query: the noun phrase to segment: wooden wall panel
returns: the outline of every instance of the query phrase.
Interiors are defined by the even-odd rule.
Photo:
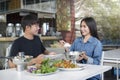
[[[19,9],[21,7],[20,4],[20,0],[10,0],[8,4],[8,9],[10,10]]]

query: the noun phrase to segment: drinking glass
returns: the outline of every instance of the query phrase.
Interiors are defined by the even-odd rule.
[[[76,64],[76,56],[73,51],[70,51],[69,54],[69,58],[72,62],[72,63]]]

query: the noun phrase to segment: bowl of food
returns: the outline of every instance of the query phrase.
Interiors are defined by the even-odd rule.
[[[81,66],[80,66],[71,62],[71,60],[62,60],[60,61],[55,64],[54,65],[59,68],[59,70],[69,71],[76,70],[81,70],[85,67]]]

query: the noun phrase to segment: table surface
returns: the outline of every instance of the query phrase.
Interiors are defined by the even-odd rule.
[[[80,66],[84,66],[84,69],[80,70],[72,71],[59,71],[53,74],[44,76],[40,76],[29,74],[29,73],[25,71],[19,72],[15,70],[17,69],[13,68],[13,69],[0,70],[0,80],[84,80],[94,76],[100,74],[109,70],[113,67],[109,66],[105,66],[95,65],[90,65],[86,64],[88,65],[79,64]]]

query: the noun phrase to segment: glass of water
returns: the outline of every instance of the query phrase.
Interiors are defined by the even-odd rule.
[[[70,51],[69,54],[69,58],[72,62],[72,63],[76,64],[76,56],[73,51]]]

